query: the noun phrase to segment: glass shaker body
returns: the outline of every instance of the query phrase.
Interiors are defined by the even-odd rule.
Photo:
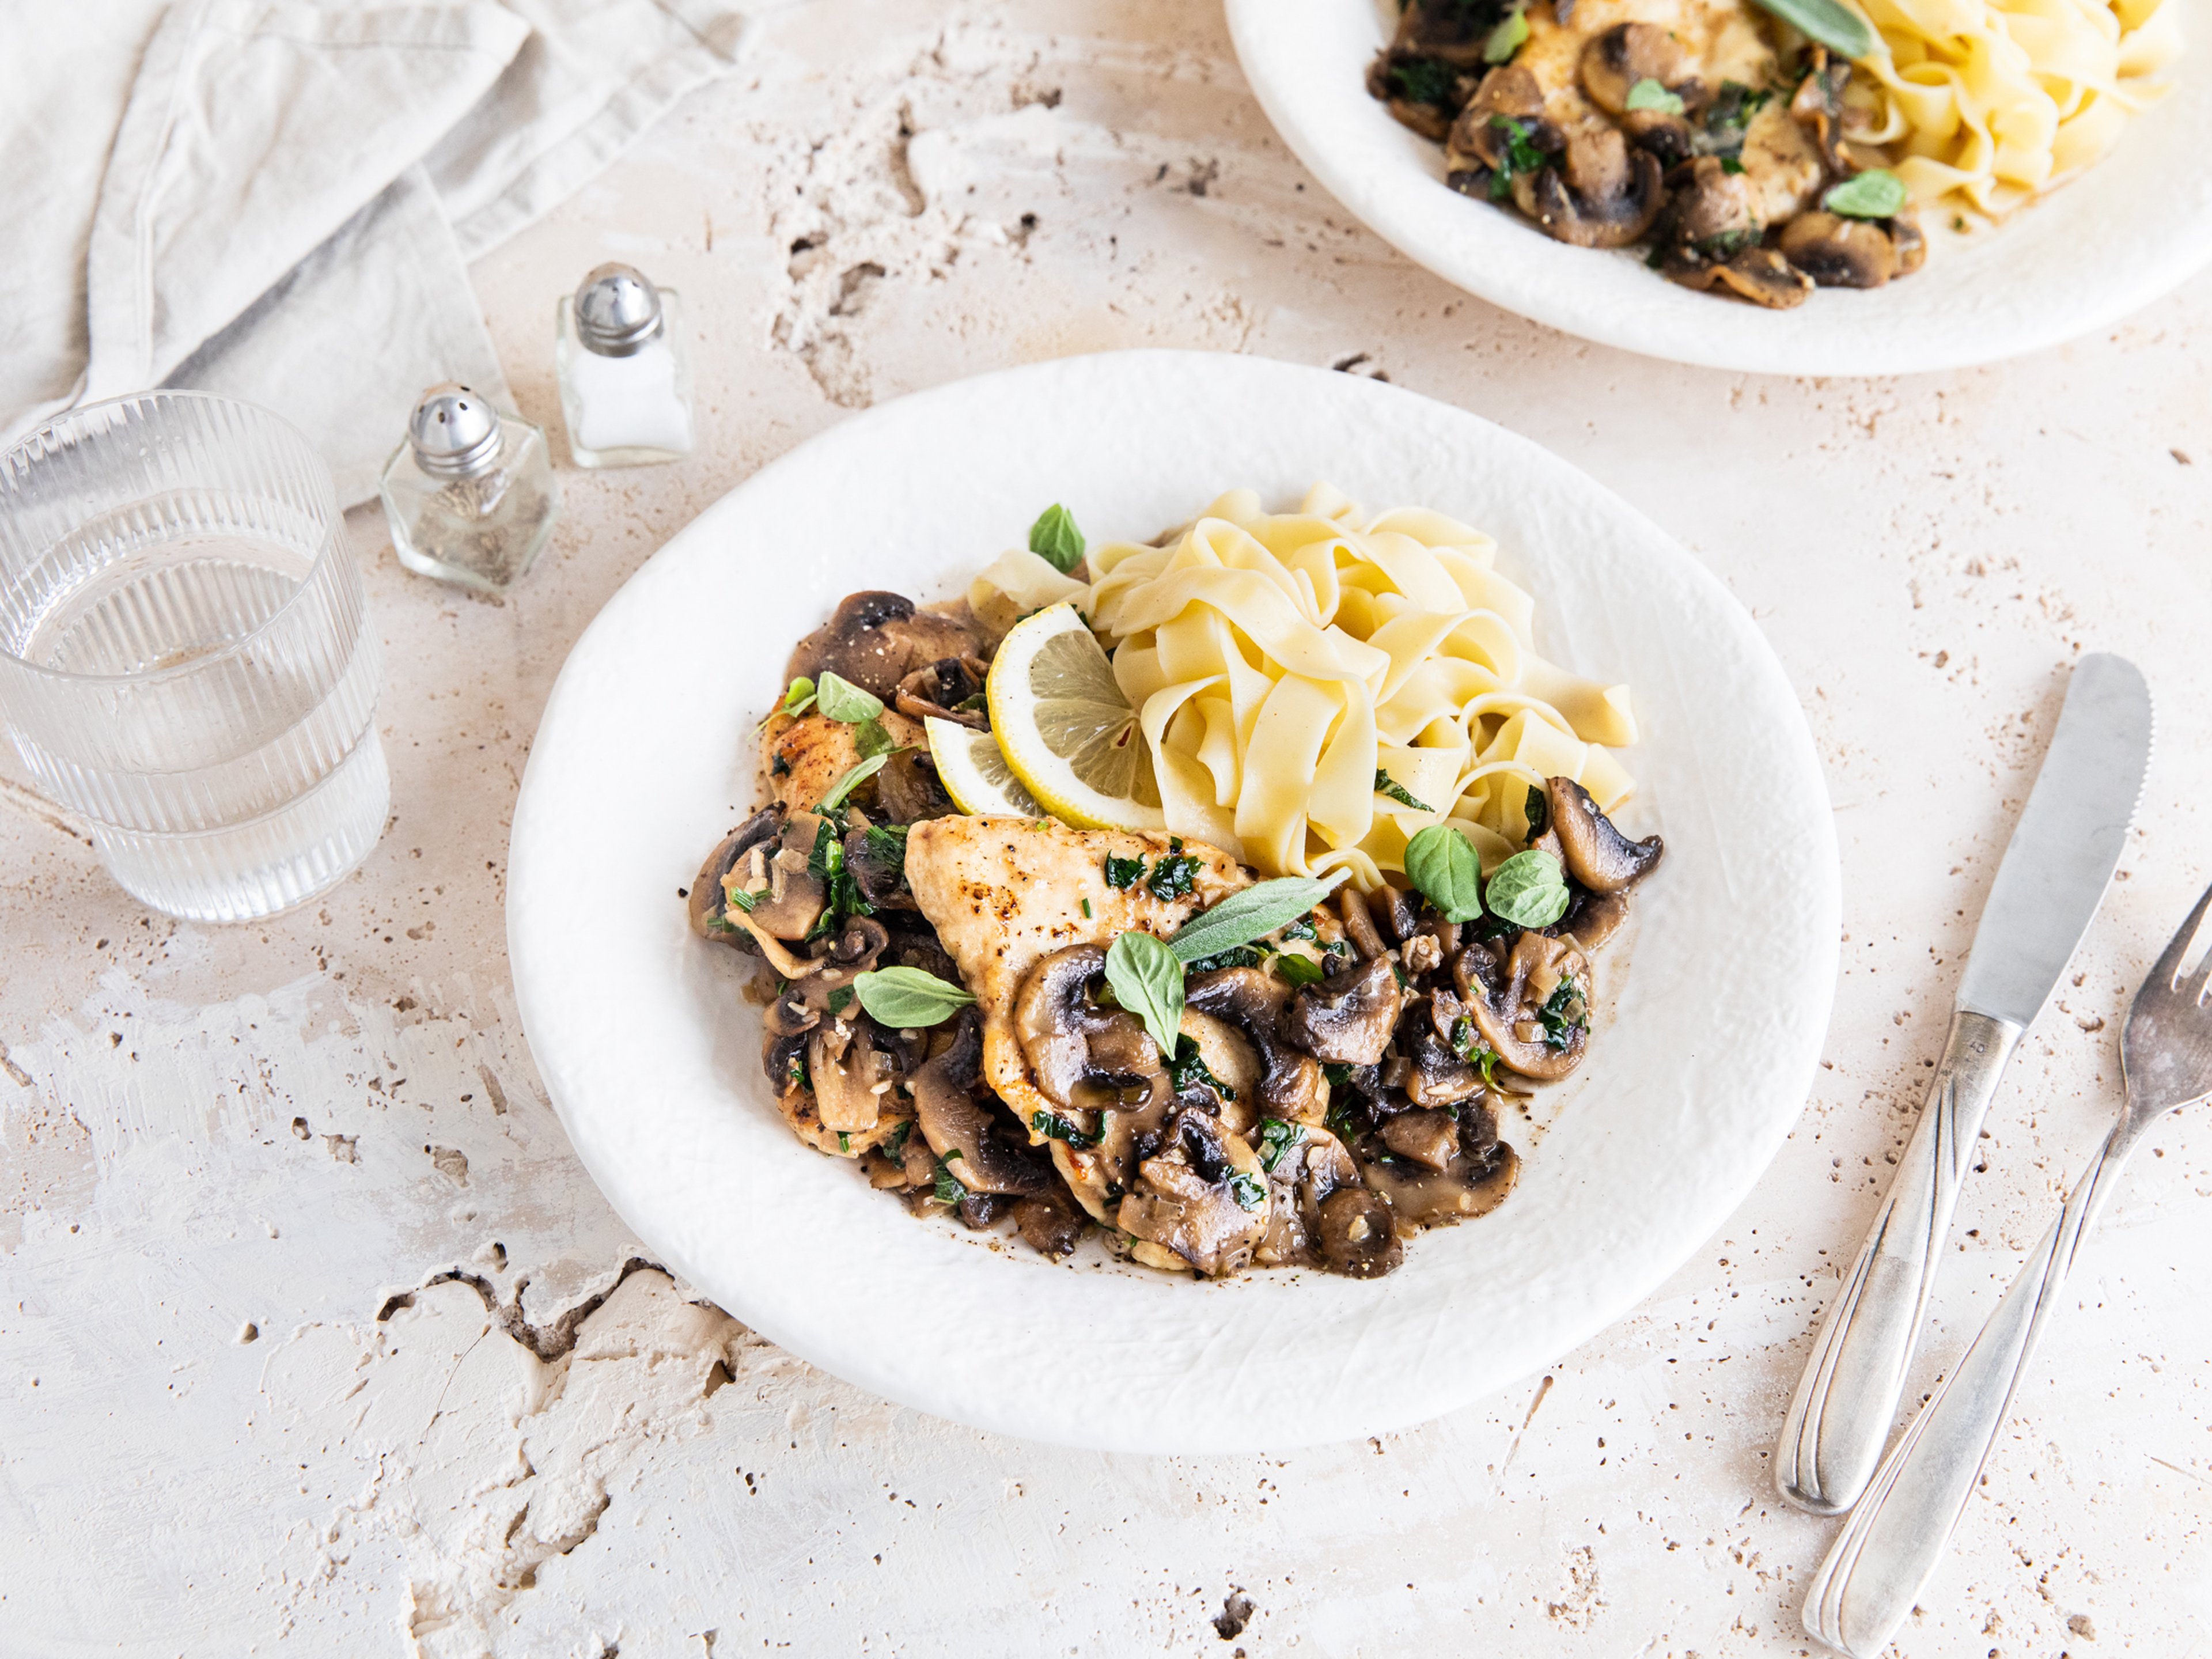
[[[403,441],[385,468],[379,489],[398,556],[404,566],[418,574],[495,593],[503,592],[526,572],[550,534],[559,511],[558,492],[544,429],[515,416],[501,414],[497,455],[489,465],[461,477],[440,477],[424,469],[410,444]]]
[[[571,454],[577,465],[590,468],[664,463],[690,454],[695,441],[690,363],[679,336],[680,300],[675,290],[659,289],[661,325],[651,338],[627,356],[607,356],[593,350],[579,336],[573,295],[562,297],[556,313],[556,368]]]

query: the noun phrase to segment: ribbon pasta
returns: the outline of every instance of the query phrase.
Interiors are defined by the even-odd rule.
[[[1588,681],[1540,658],[1533,647],[1531,596],[1496,573],[1491,538],[1432,511],[1399,508],[1372,518],[1324,483],[1292,514],[1267,514],[1252,490],[1224,494],[1167,547],[1109,543],[1091,550],[1088,617],[1109,641],[1115,678],[1140,718],[1170,829],[1224,848],[1268,876],[1321,874],[1341,866],[1366,890],[1402,867],[1408,839],[1444,819],[1468,836],[1489,869],[1526,842],[1528,791],[1553,775],[1574,778],[1608,811],[1632,793],[1634,781],[1609,750],[1638,741],[1626,687]],[[1420,805],[1409,806],[1377,789],[1379,772]]]
[[[1981,213],[1999,217],[2099,160],[2116,142],[2127,117],[2162,96],[2168,86],[2160,77],[2184,48],[2177,7],[2167,0],[1860,0],[1881,38],[1881,50],[1857,64],[1873,81],[1873,126],[1850,133],[1855,142],[1894,147],[1894,168],[1916,204],[1928,204],[1953,194]]]

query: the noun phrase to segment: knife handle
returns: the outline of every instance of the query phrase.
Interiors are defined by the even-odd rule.
[[[1964,1173],[1971,1164],[1982,1121],[2023,1027],[1994,1017],[1959,1009],[1912,1136],[1865,1242],[1826,1311],[1788,1413],[1778,1449],[1775,1478],[1781,1497],[1798,1507],[1822,1516],[1844,1513],[1856,1501],[1874,1472],[1892,1427]]]

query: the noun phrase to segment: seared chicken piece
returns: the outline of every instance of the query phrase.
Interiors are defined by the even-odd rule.
[[[811,711],[796,719],[779,714],[769,720],[763,740],[763,765],[775,799],[794,811],[810,811],[861,759],[855,726]],[[902,748],[927,744],[921,724],[887,708],[879,719],[885,732]]]
[[[1042,957],[1070,945],[1109,944],[1121,933],[1134,929],[1168,938],[1195,915],[1251,882],[1230,855],[1201,843],[1178,842],[1164,834],[1075,830],[1053,820],[958,816],[916,823],[908,833],[905,869],[915,901],[956,962],[965,986],[976,995],[984,1019],[983,1078],[1026,1125],[1038,1113],[1061,1109],[1035,1087],[1011,1016],[1015,997],[1030,970]],[[1151,885],[1162,860],[1192,859],[1187,894],[1159,897]],[[1108,857],[1143,860],[1143,873],[1125,887],[1108,884]]]

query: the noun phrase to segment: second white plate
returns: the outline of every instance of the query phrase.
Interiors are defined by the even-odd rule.
[[[1588,478],[1530,443],[1466,413],[1372,381],[1251,358],[1147,351],[1054,362],[946,386],[861,414],[767,468],[678,534],[610,603],[572,652],[538,732],[516,815],[510,856],[509,942],[520,1004],[536,1060],[574,1146],[615,1207],[663,1261],[763,1334],[852,1382],[935,1414],[1018,1435],[1115,1450],[1226,1451],[1370,1435],[1445,1412],[1553,1361],[1646,1297],[1741,1201],[1796,1117],[1817,1061],[1837,963],[1837,860],[1823,781],[1791,687],[1742,607],[1662,532]],[[690,935],[679,896],[708,848],[754,801],[757,720],[778,694],[787,651],[850,590],[889,587],[925,600],[957,592],[1050,501],[1065,502],[1092,538],[1149,538],[1237,484],[1291,504],[1321,478],[1370,507],[1425,504],[1492,532],[1507,573],[1535,592],[1540,645],[1553,659],[1632,684],[1646,739],[1628,758],[1645,792],[1632,826],[1666,833],[1667,862],[1642,890],[1634,956],[1553,1127],[1528,1150],[1520,1188],[1492,1215],[1416,1240],[1399,1273],[1376,1282],[1265,1271],[1217,1285],[1113,1265],[1094,1249],[1071,1266],[906,1210],[790,1135],[761,1072],[759,1017],[738,995],[739,959]]]
[[[1325,187],[1376,233],[1431,271],[1494,304],[1584,338],[1661,358],[1732,370],[1810,375],[1892,375],[2008,358],[2075,337],[2124,318],[2212,262],[2212,182],[2181,161],[2212,150],[2212,82],[2200,4],[2185,0],[2187,33],[2200,44],[2179,62],[2174,92],[2130,124],[2115,150],[2081,178],[2000,226],[1958,239],[1929,221],[1931,252],[1923,270],[1875,290],[1820,289],[1802,306],[1778,313],[1686,289],[1645,268],[1641,251],[1598,252],[1558,243],[1515,213],[1458,195],[1443,184],[1443,148],[1403,128],[1364,88],[1364,72],[1386,39],[1384,12],[1371,0],[1225,0],[1240,63],[1276,130]]]

